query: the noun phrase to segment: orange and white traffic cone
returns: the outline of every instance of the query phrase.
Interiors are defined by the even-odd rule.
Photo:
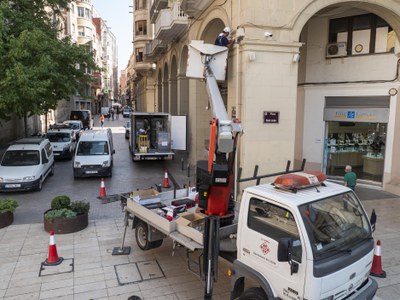
[[[49,265],[49,266],[53,265],[57,265],[61,263],[63,260],[63,258],[58,256],[55,240],[53,231],[50,232],[49,250],[48,254],[48,258],[45,260],[44,265]]]
[[[170,188],[168,176],[168,172],[169,171],[165,170],[164,180],[163,184],[163,188]]]
[[[106,192],[105,187],[104,178],[102,178],[101,181],[100,190],[99,197],[101,198],[106,196]]]
[[[381,253],[381,242],[382,241],[378,240],[374,251],[374,254],[372,266],[370,274],[372,276],[383,278],[386,278],[386,272],[382,270]]]

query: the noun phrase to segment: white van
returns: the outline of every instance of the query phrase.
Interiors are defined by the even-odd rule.
[[[40,137],[34,137],[30,138],[24,138],[16,141],[8,147],[2,158],[0,165],[0,191],[13,191],[36,190],[40,191],[44,182],[48,175],[52,176],[54,173],[54,157],[52,147],[48,139]]]
[[[113,142],[111,129],[84,131],[80,138],[75,153],[73,164],[73,168],[74,178],[96,176],[112,176],[113,158],[115,151],[113,148]]]

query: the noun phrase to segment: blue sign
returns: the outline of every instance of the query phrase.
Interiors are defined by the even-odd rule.
[[[347,118],[350,119],[354,119],[355,117],[355,111],[348,111],[347,114]]]

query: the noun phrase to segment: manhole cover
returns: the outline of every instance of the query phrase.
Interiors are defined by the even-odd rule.
[[[151,260],[147,261],[132,263],[122,264],[114,266],[118,281],[119,285],[123,285],[130,284],[153,279],[165,277],[157,261],[155,260]],[[136,297],[135,295],[131,297]]]

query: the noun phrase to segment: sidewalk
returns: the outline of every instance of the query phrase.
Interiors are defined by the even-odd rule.
[[[167,238],[160,248],[147,251],[142,251],[137,247],[133,230],[128,227],[124,246],[132,247],[130,255],[112,256],[113,247],[120,247],[123,233],[123,218],[91,219],[88,227],[78,233],[55,236],[59,256],[65,259],[61,265],[41,268],[41,263],[47,258],[49,239],[49,234],[43,230],[43,223],[12,225],[0,230],[0,299],[127,299],[133,295],[146,300],[203,299],[204,288],[201,279],[187,269],[185,248],[178,248],[172,257],[172,242]],[[374,299],[400,299],[400,241],[398,228],[400,228],[400,198],[383,192],[363,190],[360,194],[366,199],[362,201],[369,215],[374,208],[378,217],[375,241],[379,239],[382,243],[382,265],[387,274],[385,279],[377,278],[379,289]],[[229,299],[229,280],[226,274],[229,264],[220,259],[218,281],[214,288],[214,299]],[[179,160],[164,163],[171,175],[181,187],[190,181],[194,184],[193,170],[188,178],[186,166],[183,171]],[[375,199],[370,199],[367,195],[373,195]]]

